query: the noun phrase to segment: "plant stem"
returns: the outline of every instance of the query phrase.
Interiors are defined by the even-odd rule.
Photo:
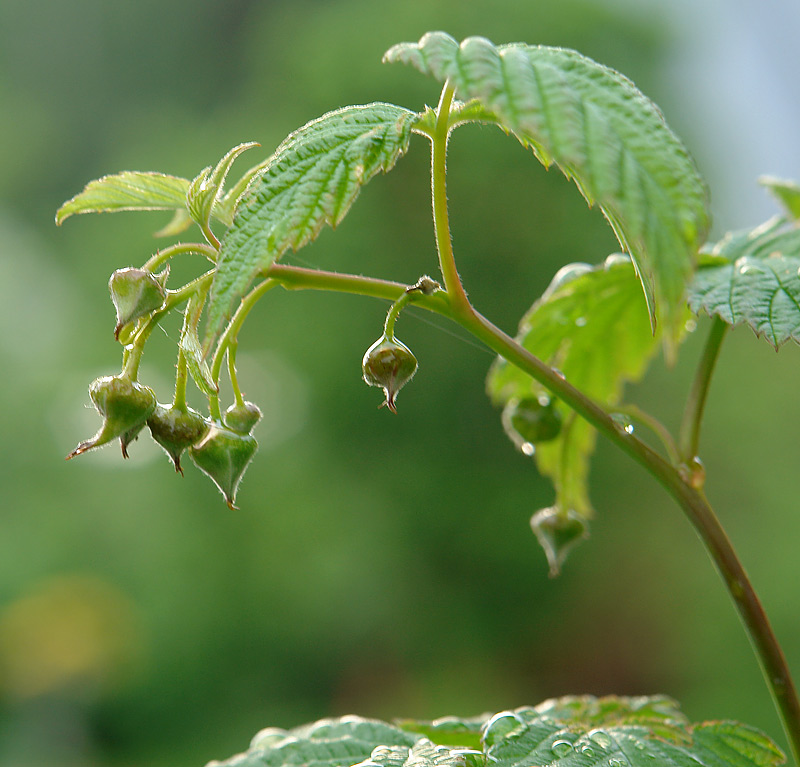
[[[154,271],[167,262],[174,256],[183,253],[192,253],[203,255],[212,262],[216,261],[217,253],[212,246],[201,243],[178,243],[162,250],[158,251],[143,265],[143,269],[149,271]]]
[[[452,245],[447,204],[446,187],[446,158],[449,133],[451,129],[450,120],[450,112],[455,90],[448,80],[443,89],[436,112],[437,117],[432,138],[431,163],[432,199],[435,239],[445,289],[454,307],[467,309],[470,305],[457,271]]]
[[[728,325],[717,316],[713,321],[687,401],[680,428],[679,437],[679,446],[681,458],[685,461],[693,459],[698,453],[700,432],[703,414],[710,383],[720,351],[722,343],[727,333]]]
[[[187,408],[186,399],[186,390],[188,374],[188,367],[184,351],[179,346],[173,403],[173,407],[177,410],[185,412]]]
[[[702,492],[689,486],[681,477],[679,471],[637,438],[621,429],[605,411],[503,332],[475,311],[456,316],[456,321],[497,353],[547,387],[603,434],[654,476],[678,503],[699,535],[722,577],[743,622],[760,664],[780,717],[796,763],[800,766],[800,703],[784,656],[761,604],[745,571],[727,535]]]

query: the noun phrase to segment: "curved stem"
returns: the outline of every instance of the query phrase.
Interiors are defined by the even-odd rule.
[[[455,318],[459,323],[496,352],[546,386],[609,439],[653,475],[679,504],[699,535],[716,566],[735,604],[757,656],[780,717],[796,763],[800,765],[800,703],[785,658],[757,595],[729,539],[703,493],[687,484],[677,469],[639,440],[619,427],[604,410],[477,312],[472,310]]]
[[[188,375],[188,367],[184,351],[179,347],[177,363],[177,369],[173,402],[173,407],[177,410],[186,411],[187,407],[186,398],[186,391]]]
[[[233,392],[235,403],[240,408],[244,407],[244,400],[238,382],[238,378],[236,368],[236,353],[238,349],[238,340],[232,340],[227,349],[228,370]]]
[[[452,247],[446,191],[446,159],[448,138],[450,130],[450,112],[455,90],[448,80],[443,89],[436,112],[437,117],[432,138],[431,167],[433,216],[436,245],[445,289],[455,307],[466,308],[470,305],[457,271]]]
[[[212,246],[201,243],[178,243],[158,251],[143,265],[143,269],[151,272],[156,270],[174,256],[183,253],[191,253],[203,255],[212,262],[216,262],[217,252]]]
[[[720,352],[721,346],[729,326],[717,316],[713,321],[689,395],[682,420],[679,435],[679,447],[682,460],[689,461],[698,454],[699,440],[703,413],[712,375]]]

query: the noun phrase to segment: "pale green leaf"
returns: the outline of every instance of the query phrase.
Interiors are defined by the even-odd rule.
[[[344,217],[363,186],[380,171],[388,171],[406,150],[416,114],[391,104],[375,103],[367,105],[347,107],[327,114],[309,123],[288,137],[278,148],[259,177],[249,188],[239,206],[232,226],[223,239],[209,307],[208,332],[209,342],[214,339],[255,276],[266,269],[289,248],[296,250],[314,239],[326,224],[335,227]]]
[[[217,388],[205,359],[198,334],[198,324],[206,297],[205,293],[200,294],[196,293],[190,297],[185,310],[184,322],[179,343],[179,348],[183,353],[191,376],[197,386],[204,394],[209,395],[217,393]]]
[[[790,180],[782,179],[770,176],[764,176],[759,179],[759,183],[766,187],[773,195],[784,207],[788,214],[795,220],[800,219],[800,186],[797,182]]]
[[[381,745],[374,749],[369,758],[355,767],[478,767],[484,764],[483,753],[474,749],[452,749],[444,745],[435,744],[426,738],[422,738],[410,748],[394,746],[390,747]]]
[[[615,254],[598,267],[581,264],[572,264],[559,270],[545,293],[524,316],[516,339],[530,352],[563,373],[567,381],[607,408],[619,403],[625,382],[639,379],[657,348],[658,337],[651,332],[646,305],[630,258]],[[556,489],[556,505],[566,515],[571,509],[586,519],[592,512],[587,490],[589,459],[595,444],[596,431],[562,403],[556,402],[563,414],[564,426],[556,439],[530,446],[540,472],[553,479]],[[489,371],[486,390],[494,403],[503,407],[515,399],[550,396],[537,382],[502,358],[498,358]]]
[[[671,349],[681,335],[685,286],[691,276],[698,249],[709,226],[706,189],[688,152],[666,124],[659,109],[624,76],[573,51],[557,48],[519,44],[496,46],[484,38],[471,37],[460,43],[441,31],[426,34],[418,43],[403,43],[388,50],[384,60],[405,62],[443,82],[450,81],[463,101],[477,100],[484,108],[483,112],[472,105],[457,120],[471,119],[494,122],[531,148],[545,167],[555,162],[567,177],[572,178],[590,205],[599,205],[625,251],[632,255],[646,295],[651,321],[655,325],[656,311],[666,326],[665,339]]]
[[[193,220],[203,228],[207,226],[215,206],[220,201],[223,185],[229,170],[236,158],[243,152],[258,145],[255,141],[238,145],[230,150],[225,155],[212,170],[210,166],[204,169],[190,184],[186,199],[186,207]],[[224,216],[225,210],[223,206],[221,211]]]
[[[383,722],[351,716],[338,719],[329,719],[286,731],[271,728],[258,733],[253,739],[248,751],[221,762],[216,761],[209,764],[229,767],[350,767],[368,759],[378,746],[403,748],[404,757],[419,738]]]
[[[56,213],[56,222],[59,226],[70,215],[94,212],[108,212],[142,210],[184,209],[189,180],[173,176],[154,172],[138,172],[124,171],[117,174],[105,176],[89,183],[83,191],[63,204]]]
[[[397,722],[398,726],[410,732],[424,736],[435,743],[451,746],[460,746],[470,748],[479,748],[482,728],[491,716],[487,714],[477,717],[466,718],[456,717],[443,717],[432,721],[412,720],[404,720]]]
[[[698,270],[689,288],[689,305],[694,313],[705,312],[711,316],[718,316],[729,325],[748,324],[758,336],[762,336],[776,349],[790,339],[800,344],[800,228],[789,225],[782,219],[776,218],[753,230],[729,234],[709,251],[709,265]]]

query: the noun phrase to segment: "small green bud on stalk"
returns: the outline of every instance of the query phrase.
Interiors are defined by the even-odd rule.
[[[147,421],[152,437],[165,451],[172,460],[176,471],[183,475],[180,458],[184,450],[201,441],[210,428],[210,424],[196,411],[190,408],[180,408],[158,404],[154,412]]]
[[[166,282],[169,271],[168,267],[158,275],[143,269],[129,267],[114,271],[109,282],[109,288],[116,311],[117,321],[115,329],[115,337],[119,340],[122,329],[134,321],[159,309],[163,306],[166,295]]]
[[[96,409],[104,418],[103,424],[98,432],[92,438],[81,443],[66,457],[68,460],[89,450],[105,444],[118,437],[121,439],[123,456],[127,457],[127,446],[137,434],[156,408],[156,397],[152,389],[123,376],[107,376],[96,379],[89,387],[89,393]]]
[[[243,435],[250,434],[255,426],[262,417],[262,413],[259,407],[254,403],[249,401],[245,401],[242,405],[235,404],[230,406],[223,415],[223,422],[230,430]]]
[[[212,479],[222,493],[229,507],[235,509],[235,498],[242,476],[257,450],[258,444],[253,436],[238,434],[215,422],[210,427],[206,435],[196,444],[189,448],[190,456],[199,469]]]
[[[362,364],[363,379],[368,385],[383,388],[385,395],[385,401],[380,405],[388,407],[391,412],[397,413],[395,402],[397,394],[402,387],[413,377],[418,367],[416,358],[410,350],[403,344],[385,334],[369,348],[363,357]]]

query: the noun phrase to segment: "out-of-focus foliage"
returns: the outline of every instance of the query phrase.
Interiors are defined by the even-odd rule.
[[[262,450],[230,513],[191,465],[182,479],[159,449],[139,439],[124,465],[111,447],[66,465],[62,459],[79,437],[99,426],[85,391],[90,380],[118,370],[114,311],[105,286],[113,269],[141,265],[157,246],[151,220],[137,216],[78,217],[55,229],[54,210],[92,178],[124,170],[162,170],[187,178],[238,142],[258,140],[265,158],[291,130],[340,105],[383,100],[417,109],[436,100],[439,87],[409,69],[380,65],[381,52],[428,29],[572,47],[629,75],[679,126],[692,123],[658,83],[671,35],[661,18],[633,20],[590,0],[532,3],[411,0],[394,6],[367,0],[220,1],[23,3],[0,3],[0,300],[3,430],[0,451],[0,765],[194,765],[232,753],[265,723],[289,727],[327,715],[430,718],[514,707],[564,693],[666,693],[682,701],[691,719],[735,718],[779,733],[744,635],[694,535],[661,490],[612,449],[600,444],[590,487],[598,515],[591,536],[554,583],[528,524],[530,514],[553,501],[548,484],[510,446],[484,393],[484,376],[494,357],[412,311],[402,314],[400,331],[421,364],[397,418],[375,408],[375,394],[360,382],[362,353],[380,331],[386,306],[355,297],[273,291],[252,315],[239,343],[240,380],[248,397],[264,405],[264,419],[254,430]],[[800,658],[791,562],[800,525],[794,510],[799,404],[793,394],[800,356],[791,346],[777,356],[742,328],[727,341],[712,393],[702,454],[708,470],[707,492],[718,507],[772,615],[790,660]],[[464,127],[452,138],[449,188],[454,238],[462,276],[476,306],[509,332],[565,262],[599,263],[617,247],[604,222],[559,174],[544,172],[521,148],[489,128]],[[408,156],[388,177],[374,179],[340,227],[287,261],[413,281],[435,270],[425,141],[413,136]],[[658,366],[635,391],[645,406],[675,423],[701,340],[690,338],[674,371]],[[173,346],[151,340],[141,376],[167,402],[171,385],[154,372],[170,366]],[[182,329],[168,323],[163,331],[175,340]]]

